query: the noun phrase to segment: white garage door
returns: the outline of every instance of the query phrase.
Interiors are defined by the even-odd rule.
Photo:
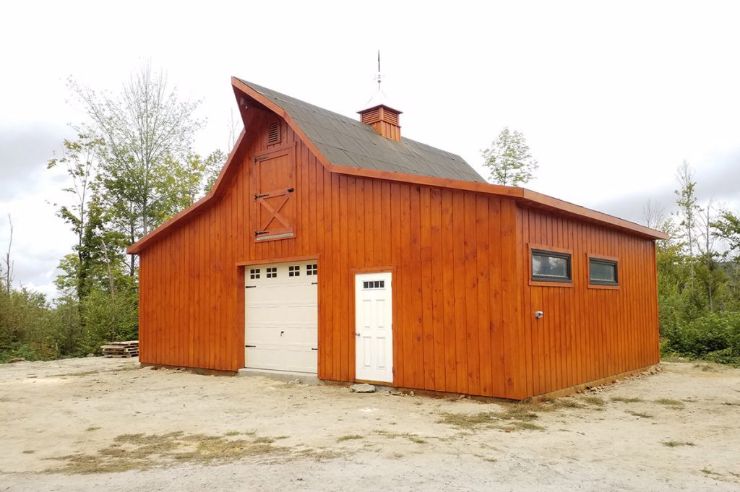
[[[306,261],[245,267],[245,364],[247,368],[312,373],[317,373],[318,327],[317,292],[318,287],[317,266],[316,261]]]

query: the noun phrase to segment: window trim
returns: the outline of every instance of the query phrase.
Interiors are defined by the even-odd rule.
[[[573,287],[574,276],[573,253],[570,249],[559,248],[548,245],[538,244],[528,244],[528,280],[530,286],[559,287]],[[557,256],[568,258],[569,279],[567,280],[536,278],[533,273],[533,253],[551,253]]]
[[[586,260],[587,264],[586,271],[588,288],[595,289],[617,290],[620,288],[622,275],[620,262],[618,257],[614,257],[591,253],[586,253]],[[616,283],[606,282],[592,281],[590,272],[591,268],[591,260],[601,261],[602,262],[615,264],[616,270]]]

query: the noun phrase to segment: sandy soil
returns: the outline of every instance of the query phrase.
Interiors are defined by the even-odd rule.
[[[136,360],[90,358],[0,366],[0,490],[291,490],[431,490],[740,490],[740,370],[708,364],[664,363],[658,374],[634,378],[593,392],[547,402],[525,405],[399,394],[386,391],[370,394],[354,394],[342,386],[312,385],[257,376],[241,377],[205,376],[177,370],[140,368]]]

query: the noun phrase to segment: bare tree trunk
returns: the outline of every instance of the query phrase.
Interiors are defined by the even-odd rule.
[[[9,296],[10,294],[12,283],[12,277],[13,263],[11,260],[11,253],[13,238],[13,227],[12,218],[10,214],[8,214],[8,219],[10,227],[10,233],[8,247],[5,257],[5,284],[6,292]]]
[[[115,297],[115,284],[112,270],[111,266],[111,262],[108,253],[108,245],[105,240],[102,240],[103,246],[103,253],[105,260],[109,286],[109,290],[111,295],[111,297]]]

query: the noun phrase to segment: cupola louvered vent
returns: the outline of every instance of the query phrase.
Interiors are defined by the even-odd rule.
[[[278,144],[281,140],[281,127],[279,121],[274,121],[269,124],[268,128],[267,137],[267,141],[268,145]]]
[[[376,107],[361,114],[361,122],[367,124],[372,124],[378,122],[380,119],[380,108]]]
[[[381,104],[359,112],[361,118],[361,122],[372,127],[380,135],[392,140],[399,141],[401,138],[399,116],[401,112],[385,105]]]

